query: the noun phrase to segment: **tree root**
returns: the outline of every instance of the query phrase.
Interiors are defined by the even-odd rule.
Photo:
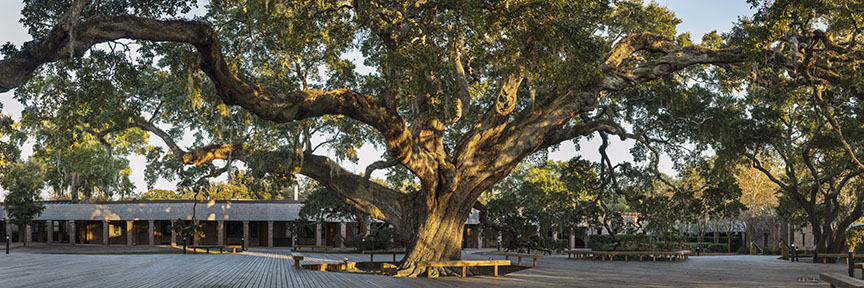
[[[461,276],[461,268],[443,267],[418,267],[414,264],[407,263],[400,267],[392,277],[420,277],[427,276],[432,278],[437,277],[457,276]],[[474,275],[475,273],[473,267],[469,267],[468,270],[467,275]]]

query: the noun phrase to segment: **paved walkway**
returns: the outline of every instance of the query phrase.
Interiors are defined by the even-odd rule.
[[[819,272],[846,272],[845,264],[819,264],[781,261],[772,256],[713,256],[693,257],[683,262],[605,262],[568,259],[564,256],[549,256],[540,260],[537,267],[497,277],[477,276],[463,279],[452,277],[431,279],[423,278],[411,279],[359,274],[294,270],[288,249],[253,249],[242,254],[183,255],[179,254],[105,255],[38,254],[28,253],[28,249],[15,249],[11,255],[0,254],[0,287],[327,287],[601,287],[824,287],[828,284],[817,281]],[[310,263],[340,262],[345,257],[352,261],[368,261],[368,255],[311,253],[303,252]],[[468,259],[485,259],[489,257],[472,254],[470,249],[464,256]],[[382,255],[380,260],[386,260],[390,255]]]

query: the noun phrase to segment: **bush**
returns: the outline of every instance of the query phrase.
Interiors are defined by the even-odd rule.
[[[342,239],[340,235],[335,236],[337,244],[340,241],[344,241],[346,247],[353,248],[357,250],[392,250],[396,248],[400,248],[401,244],[396,237],[396,230],[390,227],[385,227],[377,231],[374,235],[365,236],[350,236]]]

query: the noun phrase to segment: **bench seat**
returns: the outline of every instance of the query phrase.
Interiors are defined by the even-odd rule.
[[[508,260],[468,260],[464,261],[460,260],[454,260],[452,261],[422,261],[417,263],[417,268],[427,268],[427,277],[431,278],[431,271],[430,267],[462,267],[462,273],[461,277],[465,278],[466,274],[466,267],[487,266],[494,266],[494,276],[497,277],[498,275],[498,266],[508,266],[512,263]]]
[[[820,280],[824,281],[830,284],[830,287],[835,288],[864,288],[864,280],[860,280],[841,273],[832,273],[824,272],[820,274]]]

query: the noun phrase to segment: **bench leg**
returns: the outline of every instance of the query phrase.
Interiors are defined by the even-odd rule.
[[[374,262],[374,254],[370,254],[370,262]]]
[[[656,255],[652,255],[653,258],[652,262],[656,262]]]
[[[639,257],[639,261],[642,262],[643,260],[643,255],[640,255]]]
[[[522,266],[520,265],[522,265],[522,260],[521,262],[522,258],[520,255],[518,258],[518,265]]]
[[[625,255],[625,262],[628,262],[629,261],[628,256],[629,255]]]
[[[496,265],[494,265],[494,274],[493,272],[494,277],[498,277],[498,266]]]
[[[427,267],[427,278],[433,278],[432,275],[432,270],[431,268],[433,267]]]
[[[396,254],[395,253],[391,256],[393,256],[393,261],[395,264],[396,260]]]
[[[537,258],[533,258],[533,267],[536,267],[537,265]]]
[[[462,278],[465,278],[466,276],[466,268],[467,268],[466,266],[462,266]]]

